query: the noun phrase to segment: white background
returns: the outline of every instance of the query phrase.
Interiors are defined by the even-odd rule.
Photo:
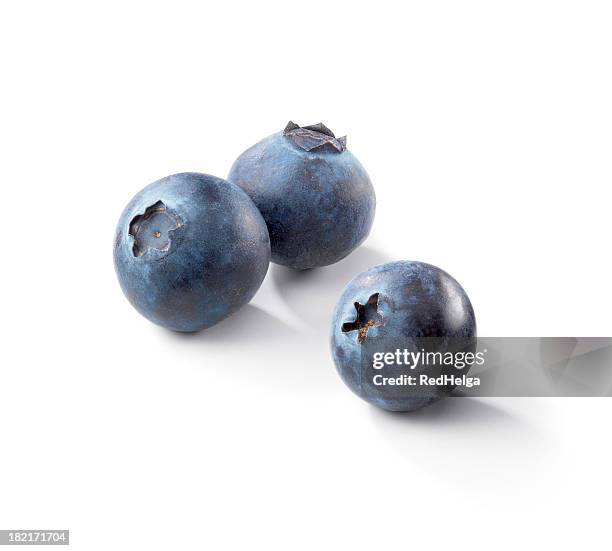
[[[482,336],[610,336],[610,199],[612,128],[612,9],[608,2],[566,1],[458,2],[261,2],[3,2],[0,8],[0,140],[2,223],[2,355],[0,373],[0,528],[70,528],[73,548],[86,550],[429,549],[603,548],[608,545],[612,402],[607,399],[452,399],[412,415],[393,415],[374,409],[351,394],[336,375],[328,350],[328,318],[342,288],[357,272],[390,259],[416,259],[439,265],[459,280],[470,296]],[[114,226],[125,204],[141,187],[167,174],[196,170],[225,177],[235,157],[256,141],[283,128],[289,119],[306,124],[322,121],[342,136],[369,172],[379,198],[374,230],[364,247],[336,266],[298,275],[272,266],[255,300],[234,317],[199,335],[179,336],[152,325],[132,309],[116,284],[111,255]]]

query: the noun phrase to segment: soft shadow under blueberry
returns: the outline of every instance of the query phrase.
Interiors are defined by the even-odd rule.
[[[321,340],[318,334],[296,330],[273,315],[253,305],[247,305],[230,317],[209,329],[190,334],[170,332],[160,329],[172,341],[176,351],[187,350],[192,362],[195,354],[202,359],[202,369],[222,370],[224,377],[239,378],[241,386],[247,384],[255,389],[261,386],[278,389],[285,394],[295,392],[297,396],[306,392],[318,397],[334,391],[333,378],[335,377],[329,356],[326,340]]]
[[[426,408],[410,413],[391,413],[372,406],[370,410],[372,423],[376,426],[376,430],[387,444],[414,469],[415,474],[429,476],[466,491],[478,493],[490,491],[491,484],[514,486],[522,483],[526,476],[532,477],[533,472],[539,472],[543,481],[549,476],[548,468],[557,451],[557,444],[551,436],[526,420],[487,401],[473,398],[451,397]]]
[[[495,424],[509,425],[518,423],[515,419],[505,411],[485,402],[471,398],[457,397],[449,397],[424,408],[411,412],[392,412],[371,406],[371,414],[379,423],[402,424],[417,424],[421,426],[430,426],[442,423],[446,425],[471,423],[479,426]]]
[[[285,302],[297,316],[301,320],[321,334],[328,334],[333,310],[345,285],[358,274],[376,265],[382,264],[391,260],[389,256],[371,247],[361,247],[344,259],[333,265],[321,268],[300,271],[277,265],[271,265],[271,275],[276,288]]]
[[[279,339],[294,338],[297,334],[296,330],[278,318],[258,307],[251,304],[247,304],[235,313],[214,326],[196,333],[187,333],[169,332],[178,340],[195,340],[207,343],[223,343],[268,342],[273,342]]]

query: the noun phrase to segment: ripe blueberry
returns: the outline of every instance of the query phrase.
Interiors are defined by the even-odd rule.
[[[424,348],[444,353],[455,349],[458,343],[473,353],[476,339],[476,320],[469,298],[456,280],[439,268],[422,262],[398,261],[374,267],[356,276],[345,288],[334,310],[331,331],[331,343],[332,355],[338,372],[342,379],[353,392],[370,403],[390,411],[411,411],[433,403],[449,393],[454,386],[438,385],[417,388],[409,392],[400,392],[396,388],[384,389],[378,388],[367,379],[369,365],[366,349],[374,350],[377,345],[386,346],[385,352],[394,352],[398,349],[418,352]],[[399,375],[407,372],[397,369],[391,372]],[[454,370],[456,366],[452,365],[447,370]],[[418,370],[407,373],[417,375]]]
[[[151,184],[136,194],[122,213],[116,231],[114,246],[115,269],[123,292],[134,307],[150,321],[173,330],[189,332],[210,327],[234,312],[249,301],[260,287],[268,268],[270,257],[269,237],[263,218],[249,197],[238,187],[217,177],[195,173],[183,173],[166,177]]]
[[[285,130],[266,138],[245,151],[233,164],[228,179],[242,188],[256,204],[265,219],[270,235],[273,262],[298,269],[305,269],[330,265],[347,256],[365,240],[372,226],[376,202],[374,190],[365,169],[346,148],[346,137],[338,138],[322,123],[302,128],[290,121]]]

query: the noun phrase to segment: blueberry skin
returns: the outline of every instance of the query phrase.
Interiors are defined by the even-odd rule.
[[[321,124],[302,128],[290,122],[285,131],[271,135],[244,152],[234,163],[227,179],[240,186],[256,204],[266,221],[270,236],[273,262],[297,269],[306,269],[330,265],[344,258],[360,245],[369,234],[374,218],[376,201],[374,190],[365,169],[346,147],[345,138],[335,139],[332,132]]]
[[[477,333],[475,315],[468,296],[456,280],[443,270],[427,263],[408,261],[396,261],[374,267],[356,276],[345,288],[336,306],[333,316],[330,336],[332,355],[337,371],[347,386],[356,394],[373,405],[392,411],[412,411],[431,404],[445,396],[437,391],[412,397],[390,398],[367,395],[361,383],[361,339],[381,337],[397,338],[410,349],[412,338],[431,337],[444,337],[450,339],[465,339],[475,343]],[[356,303],[364,306],[363,311],[373,323],[364,336],[354,328],[357,318]],[[372,306],[372,297],[377,295],[377,304]]]
[[[121,288],[130,302],[144,317],[157,324],[176,331],[191,332],[210,327],[236,311],[253,297],[264,279],[270,260],[269,238],[265,223],[255,205],[240,188],[220,178],[198,173],[181,173],[162,178],[137,193],[124,210],[117,225],[114,244],[114,264]]]

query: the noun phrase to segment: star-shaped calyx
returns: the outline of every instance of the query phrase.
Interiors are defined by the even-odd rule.
[[[353,331],[358,331],[357,340],[360,345],[365,341],[368,332],[371,327],[378,327],[383,325],[383,316],[378,311],[378,307],[379,293],[374,293],[364,305],[357,302],[353,303],[357,313],[355,321],[343,323],[341,330],[345,333]]]
[[[134,239],[132,251],[134,256],[138,257],[142,256],[151,249],[156,249],[163,252],[169,251],[170,247],[170,232],[182,226],[182,222],[176,214],[170,212],[162,201],[157,201],[156,203],[146,208],[144,213],[133,218],[130,224],[129,233]]]
[[[340,153],[346,150],[346,135],[340,138],[336,138],[334,133],[322,123],[308,126],[302,127],[290,121],[284,130],[283,135],[290,140],[297,146],[306,151],[330,151],[336,153]]]

